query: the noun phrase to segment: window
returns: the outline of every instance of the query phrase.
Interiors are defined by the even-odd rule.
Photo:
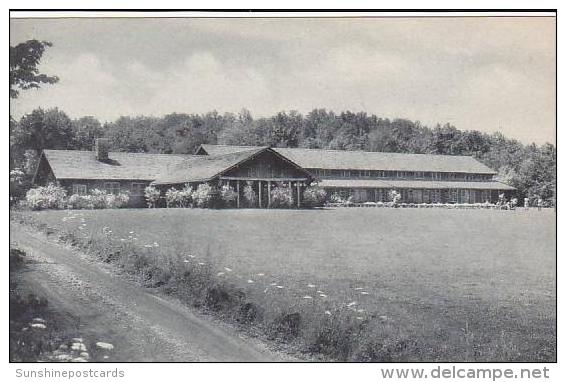
[[[422,172],[415,172],[415,178],[418,179],[424,179],[424,173]]]
[[[345,177],[350,177],[351,175],[350,170],[344,170],[342,176]]]
[[[438,189],[434,189],[436,190],[432,190],[431,196],[432,198],[432,202],[435,203],[440,203],[441,201],[441,191]]]
[[[370,177],[371,175],[371,171],[369,170],[359,170],[359,176],[362,177]]]
[[[403,171],[398,171],[397,174],[397,178],[405,178],[405,172]]]
[[[104,188],[107,193],[116,195],[120,193],[120,183],[116,182],[105,182],[104,184]]]
[[[87,192],[87,186],[84,184],[73,184],[72,187],[72,194],[85,195]]]
[[[146,185],[145,183],[135,183],[135,182],[131,184],[131,196],[144,196],[144,193]]]
[[[456,189],[450,189],[449,192],[449,202],[452,203],[458,203],[458,190]]]

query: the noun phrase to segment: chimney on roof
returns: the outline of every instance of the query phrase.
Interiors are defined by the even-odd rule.
[[[96,157],[97,160],[102,161],[108,161],[109,159],[109,140],[106,138],[97,138],[95,141],[95,145],[94,149]]]

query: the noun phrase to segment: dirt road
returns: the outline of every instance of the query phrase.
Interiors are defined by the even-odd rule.
[[[290,361],[290,357],[272,351],[259,341],[239,335],[228,327],[215,323],[173,300],[156,295],[115,273],[109,265],[99,263],[78,252],[50,241],[43,235],[32,231],[26,227],[13,223],[10,227],[10,241],[25,251],[30,262],[26,278],[40,294],[48,298],[50,306],[69,313],[80,319],[81,332],[88,338],[114,344],[114,350],[110,361],[161,361],[172,362],[217,361]]]

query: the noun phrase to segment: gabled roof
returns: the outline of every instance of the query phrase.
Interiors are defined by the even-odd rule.
[[[503,183],[496,181],[475,181],[471,182],[463,181],[437,181],[415,180],[396,180],[352,179],[326,179],[318,182],[319,187],[332,188],[382,188],[397,189],[401,188],[424,189],[468,189],[491,190],[515,190],[515,188]]]
[[[196,152],[201,152],[203,149],[209,156],[221,155],[251,150],[261,146],[243,146],[239,145],[235,146],[229,145],[201,144]]]
[[[474,158],[470,156],[394,153],[334,150],[293,148],[272,148],[277,152],[303,168],[312,169],[366,170],[401,171],[449,172],[486,174],[495,174],[497,173]],[[200,147],[210,155],[215,155],[219,153],[237,152],[251,149],[254,146],[230,146],[205,144]]]
[[[168,171],[156,178],[154,184],[158,185],[169,184],[176,184],[190,182],[207,181],[262,152],[269,149],[268,147],[257,147],[243,151],[235,152],[211,156],[204,155],[194,156],[183,161],[168,169]]]
[[[116,180],[120,179],[129,180],[141,180],[152,181],[160,174],[167,170],[167,168],[178,164],[189,158],[194,157],[200,158],[200,156],[177,154],[159,154],[137,153],[109,152],[109,162],[102,162],[97,160],[93,151],[66,150],[44,150],[43,154],[48,161],[51,168],[54,174],[57,179],[82,179],[105,180]]]

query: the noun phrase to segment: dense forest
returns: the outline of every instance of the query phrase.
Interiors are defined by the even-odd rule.
[[[362,112],[355,113],[347,111],[338,114],[324,109],[315,109],[305,115],[292,111],[283,111],[269,117],[254,118],[250,112],[244,109],[239,114],[211,112],[202,115],[177,113],[169,114],[162,117],[120,117],[116,121],[102,124],[97,119],[88,116],[72,120],[63,111],[56,109],[37,109],[18,120],[10,119],[10,167],[23,169],[30,175],[41,149],[66,149],[91,150],[96,137],[108,137],[114,151],[161,153],[193,153],[201,143],[241,145],[265,145],[279,147],[326,148],[330,149],[457,155],[471,155],[499,172],[499,179],[517,188],[519,197],[536,195],[554,203],[556,192],[556,148],[553,144],[526,145],[497,133],[488,134],[477,131],[462,131],[449,124],[427,127],[416,121],[383,118]]]

